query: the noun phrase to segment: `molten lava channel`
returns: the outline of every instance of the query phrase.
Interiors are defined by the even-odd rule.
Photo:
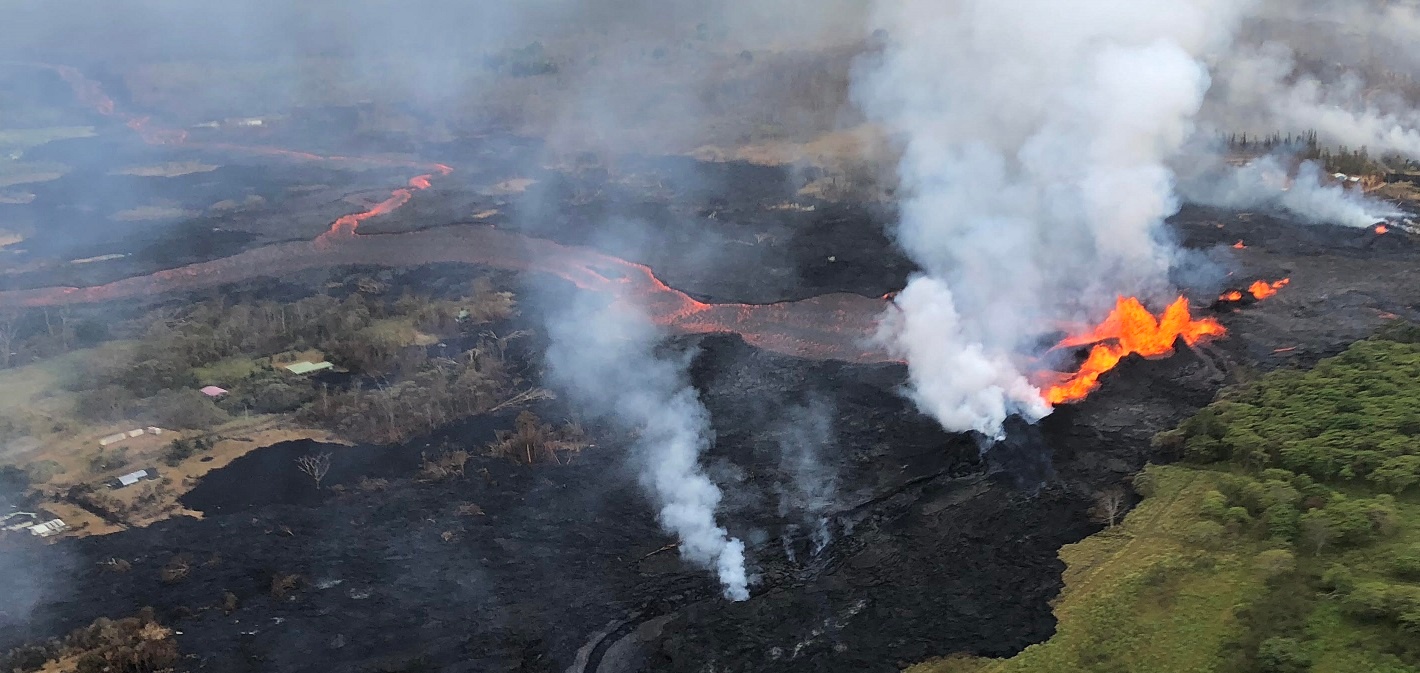
[[[706,304],[666,285],[647,267],[588,249],[486,228],[416,232],[382,236],[362,236],[357,232],[363,221],[392,213],[408,203],[416,192],[430,188],[434,176],[451,174],[451,166],[398,159],[316,154],[274,147],[189,142],[185,131],[154,128],[147,118],[123,115],[98,84],[72,67],[33,64],[54,71],[68,83],[79,101],[102,115],[121,119],[147,143],[269,156],[302,161],[338,162],[414,168],[423,171],[365,210],[340,217],[316,240],[275,244],[218,259],[90,287],[58,287],[0,292],[0,305],[37,306],[90,303],[223,285],[279,270],[287,272],[346,264],[391,264],[411,265],[457,262],[557,276],[585,290],[605,293],[638,304],[655,323],[684,334],[735,333],[759,348],[798,356],[861,362],[891,361],[885,352],[867,343],[883,306],[879,300],[841,293],[770,305]]]
[[[79,100],[104,116],[118,116],[146,142],[272,156],[305,161],[345,162],[417,168],[423,172],[366,210],[337,218],[326,232],[313,241],[276,244],[219,259],[86,288],[60,287],[0,292],[0,305],[41,306],[98,302],[231,283],[278,269],[287,271],[346,264],[388,264],[393,259],[406,266],[452,261],[555,275],[585,290],[604,292],[637,302],[656,323],[680,333],[735,333],[759,348],[798,356],[861,362],[893,361],[882,349],[869,343],[884,301],[893,299],[893,292],[877,300],[850,294],[834,294],[771,305],[707,304],[666,285],[648,267],[590,250],[488,228],[456,232],[442,230],[373,237],[357,235],[361,222],[390,213],[407,204],[416,192],[430,188],[434,175],[449,175],[452,167],[398,159],[323,155],[271,147],[189,143],[185,131],[153,128],[146,117],[123,116],[98,84],[71,67],[36,64],[57,72],[71,87]],[[1098,387],[1100,376],[1131,354],[1151,358],[1169,355],[1180,338],[1190,346],[1225,334],[1223,326],[1212,318],[1193,319],[1186,298],[1180,297],[1155,318],[1136,297],[1121,297],[1103,323],[1062,340],[1054,349],[1092,346],[1087,357],[1075,373],[1046,373],[1041,395],[1053,405],[1081,400]],[[1270,297],[1288,281],[1257,282],[1248,290],[1256,299]],[[1223,299],[1241,300],[1242,292],[1232,292]]]

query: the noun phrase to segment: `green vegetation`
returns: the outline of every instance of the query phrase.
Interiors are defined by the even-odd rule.
[[[287,303],[263,302],[231,304],[221,298],[160,310],[117,324],[112,329],[132,338],[126,350],[67,362],[74,374],[62,378],[74,401],[70,410],[81,422],[103,424],[132,419],[174,429],[207,429],[245,413],[284,413],[301,411],[306,419],[365,440],[394,441],[420,428],[490,409],[517,393],[509,388],[520,384],[504,359],[508,339],[487,335],[459,359],[431,361],[422,345],[439,341],[430,334],[455,335],[513,315],[515,304],[510,293],[497,291],[487,279],[479,279],[459,299],[445,300],[407,294],[388,300],[359,290],[342,298],[323,293]],[[42,350],[36,342],[63,349],[63,342],[78,342],[77,331],[88,323],[63,311],[51,315],[10,317],[6,333],[28,355]],[[309,357],[312,350],[327,354],[331,362],[351,373],[379,381],[379,385],[332,392],[313,379],[293,376],[279,365],[291,359]],[[196,388],[216,384],[230,392],[214,402]],[[58,376],[34,376],[52,384]]]
[[[1067,585],[1055,609],[1060,622],[1055,636],[1005,661],[959,656],[916,666],[915,673],[1093,671],[1324,673],[1420,672],[1420,461],[1420,329],[1399,326],[1305,372],[1283,371],[1230,390],[1175,430],[1159,434],[1157,444],[1182,453],[1185,465],[1151,466],[1135,478],[1135,488],[1145,499],[1119,526],[1062,549]]]
[[[1315,130],[1298,135],[1275,133],[1269,136],[1230,135],[1225,140],[1229,151],[1248,154],[1259,154],[1282,150],[1291,151],[1298,159],[1314,161],[1322,165],[1328,173],[1343,173],[1349,176],[1384,176],[1394,168],[1414,168],[1413,162],[1401,156],[1373,156],[1366,147],[1351,148],[1344,145],[1334,148],[1320,145]]]
[[[177,439],[172,442],[164,454],[164,462],[170,466],[176,466],[193,455],[210,450],[213,444],[210,439],[202,437],[187,439]]]

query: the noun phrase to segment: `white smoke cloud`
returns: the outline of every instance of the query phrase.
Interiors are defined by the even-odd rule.
[[[1353,149],[1366,148],[1377,156],[1391,153],[1420,158],[1420,113],[1402,96],[1366,80],[1360,72],[1335,62],[1327,73],[1306,72],[1298,61],[1292,46],[1281,42],[1270,41],[1257,45],[1241,45],[1213,68],[1219,83],[1207,117],[1217,128],[1234,132],[1269,133],[1273,131],[1296,132],[1315,131],[1323,145],[1344,145]]]
[[[742,600],[749,598],[743,544],[715,522],[715,512],[722,496],[719,488],[707,477],[697,461],[713,437],[708,414],[686,377],[689,356],[664,356],[656,354],[657,331],[647,317],[623,299],[606,308],[591,301],[575,302],[565,311],[546,320],[551,344],[547,353],[548,375],[552,383],[569,394],[585,409],[640,436],[634,449],[642,485],[660,507],[658,520],[665,529],[679,537],[682,558],[718,573],[726,598]]]
[[[1336,181],[1328,181],[1319,166],[1312,162],[1303,162],[1292,179],[1288,179],[1288,165],[1276,156],[1265,156],[1241,166],[1227,166],[1218,161],[1204,159],[1191,175],[1180,182],[1180,192],[1189,201],[1203,205],[1236,209],[1264,209],[1288,214],[1310,224],[1328,224],[1364,228],[1381,221],[1402,216],[1401,212],[1385,202],[1371,198]]]
[[[1050,411],[1021,372],[1020,358],[1042,326],[1098,312],[1118,294],[1163,293],[1173,250],[1160,234],[1161,221],[1176,210],[1172,175],[1165,162],[1188,138],[1210,80],[1199,54],[1224,44],[1246,3],[1218,0],[1094,0],[1062,6],[1042,0],[1020,2],[907,0],[877,4],[876,27],[887,30],[888,46],[881,57],[861,68],[854,92],[861,109],[899,137],[904,153],[897,172],[904,195],[897,235],[902,246],[924,270],[898,297],[899,315],[888,315],[884,337],[909,363],[912,396],[946,428],[998,436],[1008,414],[1037,418]]]

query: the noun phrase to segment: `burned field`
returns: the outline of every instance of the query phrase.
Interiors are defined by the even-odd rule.
[[[1173,230],[1232,276],[1189,289],[1203,298],[1261,279],[1291,278],[1283,292],[1262,302],[1209,308],[1228,330],[1227,337],[1158,360],[1127,359],[1086,401],[1062,407],[1037,427],[1012,424],[1006,440],[985,450],[976,437],[947,434],[900,395],[904,366],[787,355],[752,346],[754,323],[688,331],[666,347],[693,351],[690,378],[709,411],[716,441],[701,460],[726,493],[722,508],[728,529],[748,544],[752,599],[724,602],[710,576],[678,559],[674,538],[661,531],[624,452],[633,438],[591,423],[592,443],[565,465],[520,463],[474,454],[456,475],[421,474],[421,457],[487,443],[516,424],[513,412],[454,424],[398,444],[329,449],[333,463],[324,490],[315,489],[292,465],[308,445],[279,445],[259,450],[206,477],[185,499],[204,519],[179,518],[106,536],[6,549],[8,557],[48,570],[31,616],[0,626],[0,645],[9,647],[62,634],[102,616],[121,617],[149,605],[176,636],[189,668],[208,670],[338,670],[601,671],[751,669],[822,671],[897,670],[898,665],[954,652],[1006,655],[1051,636],[1050,602],[1061,587],[1058,548],[1100,529],[1089,513],[1095,492],[1120,483],[1148,460],[1171,461],[1150,448],[1150,438],[1208,402],[1219,387],[1256,371],[1314,362],[1393,320],[1420,320],[1420,286],[1410,281],[1416,251],[1408,234],[1304,225],[1257,215],[1189,208],[1173,220]],[[696,196],[676,194],[652,205],[608,198],[582,226],[520,232],[649,265],[666,285],[704,302],[793,302],[829,292],[855,292],[863,301],[843,304],[869,315],[888,305],[873,298],[900,285],[910,266],[892,252],[873,211],[815,202],[815,211],[771,211],[780,194],[740,191],[745,183],[766,184],[765,168],[704,166],[692,170],[724,171],[720,189]],[[310,252],[309,275],[328,265],[463,263],[457,251],[432,261],[421,251],[457,239],[482,241],[487,226],[436,215],[464,210],[484,196],[443,184],[380,224],[392,233],[362,233],[352,258]],[[674,221],[658,244],[637,250],[598,248],[617,212],[622,222]],[[809,408],[829,420],[828,440],[810,455],[795,451],[792,436]],[[767,231],[778,243],[758,246],[748,258],[705,261],[700,250]],[[544,178],[561,218],[586,209],[576,177]],[[272,273],[251,265],[212,281],[155,287],[220,293]],[[35,272],[10,287],[92,284],[83,276]],[[825,489],[810,498],[787,497],[807,463]],[[329,222],[328,204],[286,213],[296,223]],[[576,411],[557,400],[535,407],[544,419],[573,418]],[[396,233],[403,218],[437,228]],[[121,275],[143,272],[142,262],[124,260]],[[539,218],[503,216],[508,227]]]

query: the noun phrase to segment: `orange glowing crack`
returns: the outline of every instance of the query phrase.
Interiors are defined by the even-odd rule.
[[[1243,300],[1245,296],[1250,295],[1257,300],[1267,299],[1277,294],[1279,290],[1291,283],[1289,277],[1271,283],[1260,280],[1253,282],[1245,291],[1231,290],[1221,294],[1218,298],[1220,302],[1237,302]]]
[[[34,64],[54,71],[69,85],[79,101],[95,110],[101,115],[118,117],[146,143],[154,145],[169,145],[182,144],[188,147],[229,151],[302,160],[422,168],[433,172],[415,176],[408,181],[408,187],[392,190],[390,197],[361,212],[342,216],[332,223],[329,230],[316,239],[317,246],[323,246],[340,237],[353,235],[361,222],[374,217],[388,214],[408,203],[414,192],[430,188],[434,173],[446,176],[454,169],[444,164],[427,164],[407,160],[333,155],[327,156],[275,147],[245,146],[222,143],[189,143],[187,131],[152,127],[149,117],[120,114],[113,100],[103,92],[101,85],[70,66]]]
[[[1290,278],[1285,278],[1278,281],[1271,283],[1259,280],[1249,286],[1248,291],[1256,299],[1260,300],[1269,298],[1277,294],[1279,290],[1289,284]]]
[[[1379,224],[1374,227],[1374,232],[1377,234],[1384,234],[1388,233],[1389,229],[1387,225]]]
[[[1193,319],[1186,298],[1180,296],[1157,318],[1135,297],[1120,297],[1111,313],[1097,326],[1083,333],[1064,338],[1055,348],[1068,348],[1094,344],[1085,360],[1076,372],[1052,377],[1056,380],[1044,388],[1043,395],[1050,404],[1062,404],[1081,400],[1098,387],[1100,377],[1117,366],[1129,354],[1152,358],[1170,355],[1178,338],[1191,345],[1224,335],[1227,330],[1216,320],[1211,318]]]
[[[1247,247],[1242,239],[1231,246],[1235,249],[1246,249]]]

